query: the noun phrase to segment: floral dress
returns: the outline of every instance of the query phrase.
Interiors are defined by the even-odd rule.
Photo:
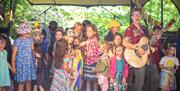
[[[31,49],[33,44],[33,40],[30,38],[17,38],[14,42],[14,47],[17,47],[17,51],[18,49],[16,56],[16,66],[17,74],[15,75],[15,79],[16,81],[21,83],[22,82],[34,80],[36,79],[36,70],[34,58],[33,58]]]
[[[88,39],[87,42],[85,49],[85,55],[84,60],[85,58],[84,74],[84,79],[87,80],[97,80],[96,73],[93,72],[92,69],[93,68],[95,67],[99,57],[99,52],[98,43],[98,39],[95,37]]]

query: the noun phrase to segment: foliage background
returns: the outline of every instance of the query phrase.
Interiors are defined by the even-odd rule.
[[[48,26],[49,21],[53,20],[57,21],[59,26],[61,26],[65,28],[68,27],[72,27],[75,22],[81,22],[85,19],[89,19],[92,23],[96,24],[99,31],[99,34],[101,39],[107,34],[108,26],[108,22],[114,18],[114,17],[111,13],[107,12],[109,11],[113,13],[113,14],[117,16],[115,19],[119,21],[120,22],[122,26],[121,25],[120,33],[122,34],[129,25],[130,21],[130,7],[128,6],[102,6],[104,7],[98,6],[92,7],[86,8],[88,7],[70,6],[66,6],[52,5],[54,6],[48,5],[30,5],[30,3],[25,0],[14,0],[14,9],[15,11],[13,19],[13,25],[11,28],[11,36],[15,39],[16,35],[15,31],[19,24],[20,20],[25,20],[30,22],[31,24],[35,20],[36,20],[40,21],[42,26],[40,27],[45,28],[47,24]],[[178,11],[174,5],[171,1],[172,0],[163,0],[164,2],[164,26],[170,19],[175,18],[176,22],[169,31],[175,31],[179,28],[180,24],[180,15]],[[151,15],[154,20],[156,20],[160,21],[160,0],[149,0],[144,7],[144,11],[149,15]],[[5,10],[6,14],[8,14],[9,10],[10,0],[4,0]],[[6,23],[0,25],[2,27],[6,27],[7,25]],[[43,11],[48,10],[45,12]],[[143,20],[142,23],[144,23]]]

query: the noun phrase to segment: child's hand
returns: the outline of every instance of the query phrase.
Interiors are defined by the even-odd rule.
[[[112,78],[110,78],[110,83],[114,83],[114,79]]]
[[[122,84],[126,84],[126,79],[124,77],[122,80]]]
[[[86,45],[86,41],[82,42],[81,42],[79,46],[81,47]]]
[[[95,68],[92,68],[92,72],[96,72]]]
[[[16,68],[12,68],[12,73],[15,74],[16,74]]]

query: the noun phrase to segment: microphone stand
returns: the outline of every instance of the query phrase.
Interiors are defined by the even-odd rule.
[[[40,16],[44,14],[45,14],[45,22],[46,20],[46,15],[48,10],[52,8],[52,6],[49,7],[41,13],[38,15]]]

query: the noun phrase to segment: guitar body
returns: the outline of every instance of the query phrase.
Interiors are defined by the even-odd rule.
[[[140,55],[137,55],[136,51],[134,49],[126,48],[124,54],[124,56],[128,64],[136,68],[140,68],[144,66],[147,62],[148,58],[148,53],[146,51],[149,49],[143,49],[145,50],[145,54],[138,56]],[[146,37],[142,37],[136,45],[139,47],[142,47],[144,45],[148,45],[148,38]]]

